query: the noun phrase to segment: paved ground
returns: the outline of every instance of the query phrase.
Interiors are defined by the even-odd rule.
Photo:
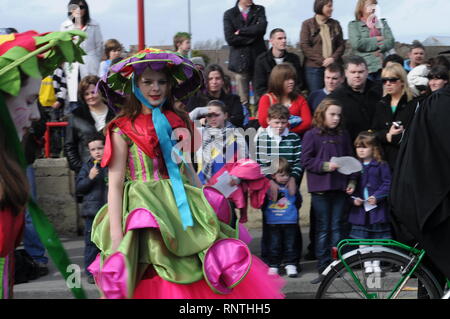
[[[48,275],[27,283],[16,285],[14,289],[16,299],[69,299],[73,297],[66,285],[61,275],[56,269],[54,265],[50,262],[49,267],[50,271]],[[286,280],[286,285],[284,289],[286,296],[290,299],[307,299],[314,298],[318,285],[313,285],[309,282],[316,277],[315,262],[301,260],[301,272],[298,278],[292,278],[284,277]],[[75,238],[61,238],[63,244],[69,255],[71,261],[75,264],[82,266],[83,262],[83,251],[84,243],[81,237]],[[261,233],[258,229],[250,229],[250,232],[254,239],[250,244],[250,249],[254,254],[259,255],[259,244]],[[82,274],[82,285],[89,299],[90,298],[98,298],[99,294],[95,286],[87,283],[85,276]],[[301,230],[303,234],[304,252],[309,241],[308,238],[307,228]]]

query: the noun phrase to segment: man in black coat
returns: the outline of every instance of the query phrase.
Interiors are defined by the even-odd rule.
[[[287,39],[286,32],[280,28],[273,29],[270,34],[270,43],[272,47],[267,51],[258,56],[255,63],[255,68],[254,83],[257,100],[268,91],[268,82],[272,69],[278,64],[285,62],[291,63],[294,67],[297,73],[297,87],[300,91],[303,87],[303,74],[299,57],[293,53],[287,52]]]
[[[328,96],[340,102],[343,108],[343,116],[345,128],[349,131],[352,141],[354,141],[360,132],[371,129],[376,105],[382,97],[382,89],[381,85],[367,79],[368,75],[368,69],[366,61],[362,57],[356,56],[350,56],[346,61],[344,66],[345,70],[346,82]]]
[[[450,145],[450,136],[448,132],[448,120],[450,116],[450,88],[447,86],[428,97],[418,109],[403,141],[398,156],[391,189],[391,202],[394,217],[404,225],[407,229],[423,247],[431,260],[444,275],[450,278]]]
[[[267,24],[264,7],[259,5],[255,5],[252,0],[238,0],[235,6],[224,13],[224,30],[225,38],[230,48],[229,64],[228,65],[229,70],[235,73],[238,92],[242,105],[248,105],[249,101],[249,83],[252,81],[254,73],[254,63],[258,55],[266,51],[264,36],[266,32]]]

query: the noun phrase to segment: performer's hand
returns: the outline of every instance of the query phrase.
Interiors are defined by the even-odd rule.
[[[123,239],[123,234],[120,233],[120,234],[113,235],[111,239],[112,239],[112,247],[111,247],[113,252],[117,251],[118,248]]]

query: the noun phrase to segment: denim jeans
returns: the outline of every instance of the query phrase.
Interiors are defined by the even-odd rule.
[[[328,265],[332,261],[331,256],[331,248],[336,246],[342,238],[342,219],[347,195],[342,191],[329,191],[322,193],[312,193],[312,203],[316,219],[316,245],[315,249],[318,262],[317,266],[319,273],[323,272]]]
[[[316,90],[318,90],[324,88],[324,68],[310,67],[305,67],[305,77],[307,86],[310,93]]]
[[[261,253],[260,257],[266,264],[270,264],[269,260],[270,248],[270,241],[269,226],[266,222],[264,214],[262,214],[262,230],[261,241],[260,245]],[[299,224],[295,224],[297,231],[297,251],[298,259],[300,259],[302,255],[303,251],[303,240]],[[301,196],[299,191],[296,196]],[[263,205],[262,210],[266,209]],[[300,205],[296,208],[300,209]]]
[[[267,227],[269,238],[269,254],[268,258],[270,267],[278,267],[282,264],[289,265],[297,265],[299,261],[299,248],[298,250],[299,239],[298,224],[280,224],[278,225],[267,225]]]
[[[94,217],[86,217],[85,220],[84,241],[85,239],[84,259],[84,263],[86,274],[90,275],[90,273],[87,269],[90,265],[93,262],[100,251],[97,247],[91,240],[92,226],[94,219]]]
[[[235,77],[236,85],[237,92],[240,97],[241,104],[246,105],[248,105],[249,101],[250,91],[250,83],[252,80],[250,74],[246,73],[234,73]]]
[[[25,215],[25,225],[23,243],[24,241],[24,247],[26,251],[35,261],[47,264],[49,259],[45,256],[45,248],[41,242],[39,237],[32,222],[32,218],[27,208]],[[34,168],[30,164],[26,170],[27,178],[30,185],[31,195],[34,200],[36,200],[36,184],[35,179]]]

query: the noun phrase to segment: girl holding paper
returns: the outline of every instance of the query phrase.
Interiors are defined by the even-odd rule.
[[[342,238],[343,232],[343,217],[347,194],[351,195],[354,190],[354,183],[351,178],[338,172],[339,165],[331,161],[332,157],[352,156],[353,152],[352,145],[349,134],[343,127],[342,120],[342,106],[335,100],[326,98],[319,105],[314,115],[313,128],[305,134],[302,145],[301,164],[307,172],[308,190],[312,196],[312,200],[316,221],[316,245],[315,249],[318,262],[319,277],[310,282],[314,284],[320,283],[323,278],[322,273],[331,261],[331,248],[336,246]]]
[[[357,185],[353,198],[353,206],[349,215],[349,221],[351,225],[350,237],[356,239],[386,239],[391,238],[390,226],[388,217],[387,198],[390,191],[391,179],[391,175],[389,165],[382,160],[381,149],[374,134],[370,130],[359,134],[354,143],[357,155],[363,165],[363,170]],[[364,263],[366,273],[381,273],[380,261],[370,261]]]

